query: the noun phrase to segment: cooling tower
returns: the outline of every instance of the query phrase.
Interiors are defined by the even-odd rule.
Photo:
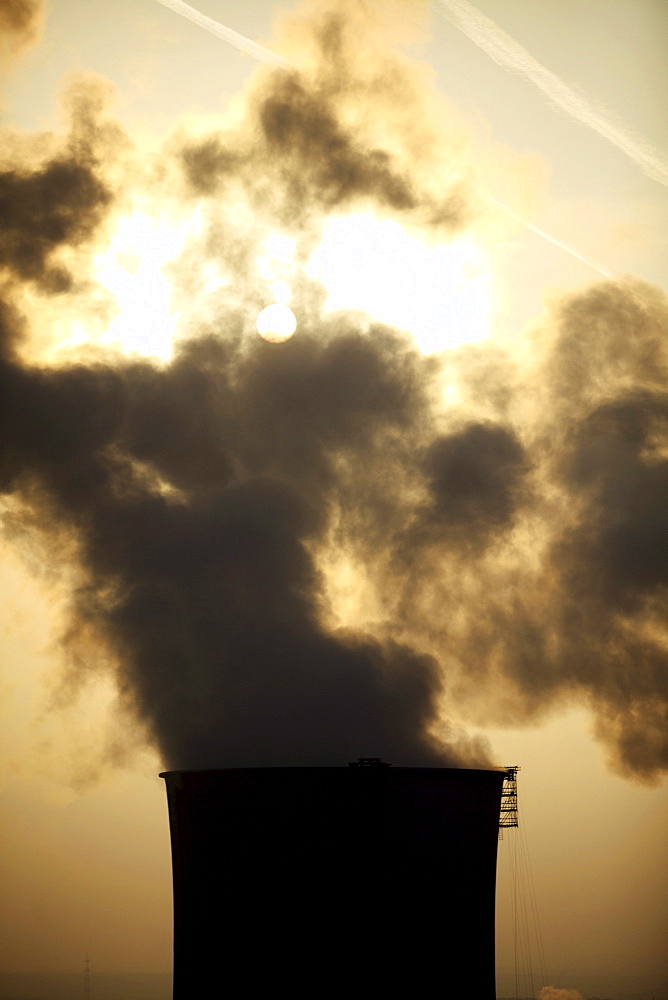
[[[183,1000],[216,996],[268,997],[287,990],[290,998],[427,997],[436,989],[441,995],[486,1000],[495,998],[494,911],[499,814],[504,772],[488,770],[371,766],[283,767],[166,772],[172,847],[174,894],[174,999]]]

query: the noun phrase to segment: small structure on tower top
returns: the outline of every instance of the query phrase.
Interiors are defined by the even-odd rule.
[[[378,757],[361,757],[353,762],[349,762],[348,766],[358,768],[366,768],[370,767],[375,768],[386,768],[392,766]]]
[[[517,773],[521,768],[517,766],[508,766],[506,770],[502,792],[501,801],[499,825],[500,829],[518,827]]]

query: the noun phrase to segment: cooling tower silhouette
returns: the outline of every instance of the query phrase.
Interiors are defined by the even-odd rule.
[[[406,996],[422,998],[437,988],[442,995],[486,1000],[495,998],[494,918],[497,846],[503,771],[469,769],[389,767],[372,761],[346,767],[262,768],[166,772],[172,848],[174,892],[174,999],[182,1000],[219,995],[262,997],[274,995],[279,988],[293,998]]]

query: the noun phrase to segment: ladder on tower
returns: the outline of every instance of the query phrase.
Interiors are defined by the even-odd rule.
[[[517,773],[521,768],[517,766],[509,766],[506,769],[502,791],[499,824],[501,838],[503,828],[509,828],[518,827]]]

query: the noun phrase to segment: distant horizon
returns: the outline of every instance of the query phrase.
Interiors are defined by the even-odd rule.
[[[651,976],[642,974],[613,976],[579,973],[551,977],[561,989],[580,990],[583,1000],[668,1000],[668,977]],[[91,964],[91,984],[95,1000],[127,1000],[131,997],[137,1000],[171,1000],[172,972],[126,970],[113,972],[95,971]],[[83,963],[81,972],[0,972],[0,1000],[70,1000],[72,988],[83,983]],[[511,970],[497,970],[497,1000],[536,1000],[523,994],[516,996],[513,989],[516,974]],[[58,991],[45,998],[34,992],[13,995],[8,989],[20,987],[38,990],[40,983]],[[126,986],[136,991],[127,994],[117,992],[119,981],[132,980]],[[543,985],[534,976],[537,990]],[[139,995],[136,990],[139,986],[143,990]]]

